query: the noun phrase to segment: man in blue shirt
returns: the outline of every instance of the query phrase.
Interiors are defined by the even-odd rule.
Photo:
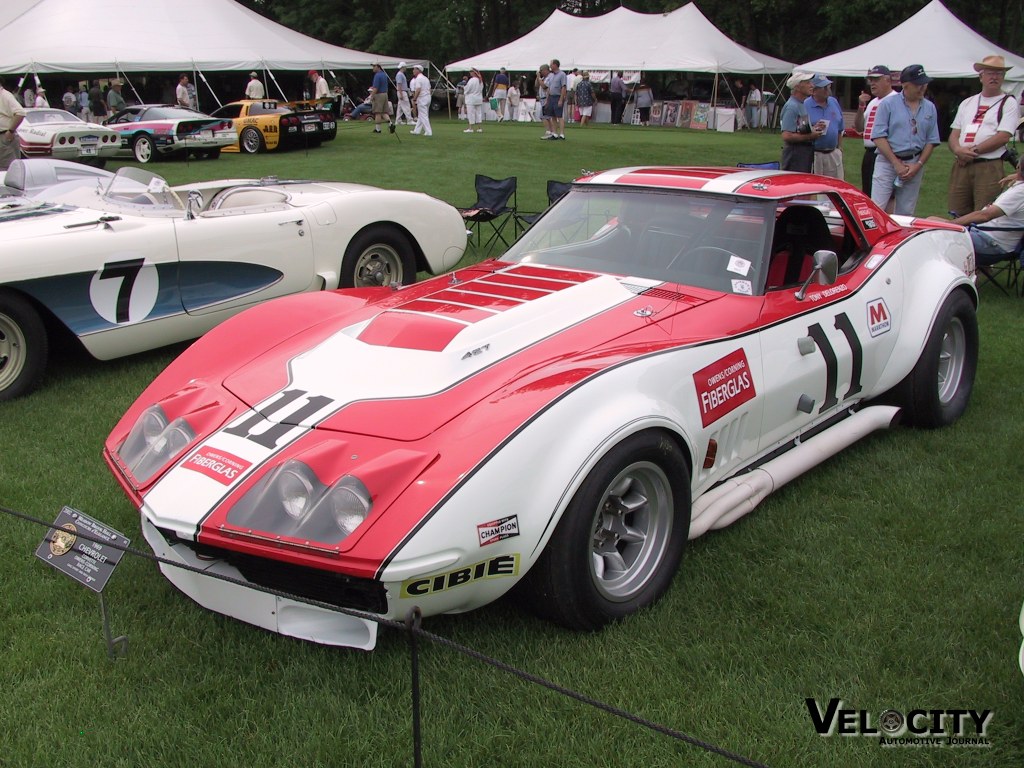
[[[940,143],[936,106],[924,97],[931,78],[926,74],[922,65],[914,64],[903,69],[901,75],[902,93],[884,100],[879,104],[870,138],[876,143],[877,154],[872,180],[872,200],[884,210],[894,197],[894,214],[913,216],[923,177],[923,169],[934,149]]]
[[[781,119],[782,139],[784,143],[780,166],[782,170],[797,171],[807,173],[813,172],[813,142],[822,136],[824,132],[819,125],[810,123],[805,103],[812,91],[811,82],[816,75],[797,71],[788,79],[787,84],[791,91],[790,97],[782,108]]]
[[[829,87],[833,82],[823,75],[816,74],[811,81],[812,90],[811,97],[804,102],[810,125],[820,125],[824,127],[824,134],[812,143],[814,150],[813,173],[834,178],[844,179],[843,155],[841,146],[844,124],[841,106],[835,98],[829,95]]]
[[[375,63],[372,66],[374,74],[370,91],[371,105],[375,123],[374,133],[381,134],[381,123],[387,119],[387,102],[389,81],[387,75],[379,64]]]

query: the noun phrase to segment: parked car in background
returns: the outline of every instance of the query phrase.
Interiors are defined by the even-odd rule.
[[[51,158],[85,163],[101,168],[107,159],[114,157],[120,149],[120,137],[117,132],[99,124],[88,123],[67,111],[54,108],[26,109],[26,116],[17,130],[21,156],[27,158]]]
[[[150,105],[130,106],[116,113],[106,121],[106,125],[120,135],[120,148],[117,156],[130,157],[140,163],[148,163],[173,154],[184,155],[191,152],[200,157],[217,158],[223,148],[233,145],[237,142],[237,134],[231,121],[214,117],[175,105]]]
[[[516,585],[527,604],[552,621],[577,630],[595,630],[655,602],[674,582],[688,540],[729,525],[755,508],[770,493],[868,435],[902,422],[929,429],[953,423],[968,407],[978,359],[974,252],[964,228],[945,222],[889,216],[849,183],[807,174],[716,168],[629,168],[580,178],[504,255],[398,291],[372,289],[283,298],[234,317],[191,346],[147,388],[116,426],[104,446],[107,464],[141,513],[143,533],[172,583],[202,606],[276,632],[329,644],[373,648],[380,619],[465,612],[497,599]],[[307,600],[361,613],[328,610]]]
[[[115,174],[79,165],[49,160],[15,160],[4,180],[10,194],[0,211],[0,401],[25,393],[38,384],[47,360],[50,334],[59,327],[71,332],[94,358],[106,360],[196,337],[246,307],[275,297],[342,286],[398,286],[415,281],[418,270],[437,274],[456,265],[466,248],[466,230],[460,214],[450,205],[424,194],[339,182],[256,180],[207,181],[173,188],[150,170],[126,165]]]
[[[298,108],[276,100],[242,100],[227,104],[213,111],[211,116],[231,120],[238,137],[237,144],[223,147],[224,152],[242,152],[250,154],[281,149],[319,146],[322,142],[335,139],[337,132],[336,118],[329,109]]]

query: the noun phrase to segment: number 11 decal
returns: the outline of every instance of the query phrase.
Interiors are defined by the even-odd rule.
[[[808,327],[808,335],[813,339],[825,362],[826,374],[825,398],[817,413],[822,413],[838,405],[838,360],[834,349],[820,324],[816,323]],[[863,364],[863,349],[855,330],[846,313],[840,313],[835,317],[834,327],[842,332],[850,348],[852,357],[852,366],[850,386],[844,395],[843,401],[862,391],[861,381]]]

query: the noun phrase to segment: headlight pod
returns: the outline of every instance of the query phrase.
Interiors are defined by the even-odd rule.
[[[310,467],[300,461],[292,459],[268,473],[247,492],[232,508],[227,515],[226,522],[230,525],[259,532],[331,544],[340,542],[352,533],[367,517],[372,506],[370,492],[356,476],[346,475],[329,487],[320,482]]]
[[[145,410],[133,426],[128,436],[118,452],[122,461],[128,468],[138,483],[144,484],[163,467],[180,455],[195,438],[195,434],[189,424],[182,417],[169,422],[163,408],[158,405],[154,405]]]

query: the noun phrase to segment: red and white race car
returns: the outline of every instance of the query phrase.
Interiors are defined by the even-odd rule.
[[[424,615],[467,611],[497,599],[518,583],[541,614],[569,627],[593,630],[653,602],[669,588],[688,540],[736,521],[775,489],[871,432],[903,422],[935,428],[956,420],[968,405],[979,354],[973,250],[964,229],[943,222],[890,218],[856,188],[833,179],[773,171],[695,168],[632,168],[585,176],[499,259],[401,289],[356,289],[281,299],[246,312],[204,336],[153,382],[120,421],[105,444],[107,464],[141,511],[143,533],[158,556],[238,580],[232,584],[165,564],[162,571],[181,590],[208,608],[286,635],[369,650],[376,643],[375,621],[310,605],[309,599],[396,620],[417,606]],[[265,593],[256,586],[286,591],[300,600]]]

